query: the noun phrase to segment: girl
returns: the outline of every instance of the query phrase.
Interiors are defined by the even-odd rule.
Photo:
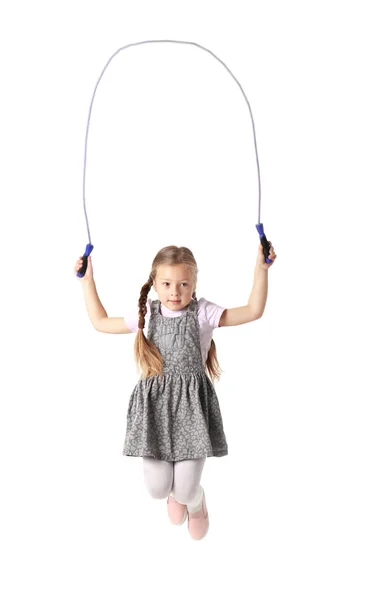
[[[247,305],[227,310],[203,298],[197,299],[196,290],[198,268],[192,252],[187,247],[167,246],[159,251],[153,261],[149,277],[141,290],[137,311],[122,318],[108,316],[99,299],[93,277],[92,263],[89,255],[85,276],[81,279],[89,318],[97,331],[109,333],[136,333],[134,351],[137,368],[142,373],[129,399],[123,455],[142,457],[145,485],[152,497],[160,499],[167,498],[167,510],[171,523],[181,525],[188,516],[188,530],[192,539],[199,540],[206,535],[209,525],[205,494],[200,482],[206,457],[228,455],[228,449],[218,400],[213,382],[221,376],[212,334],[215,327],[239,325],[258,319],[263,315],[267,297],[268,270],[276,258],[273,247],[269,241],[271,263],[266,263],[261,243],[258,250],[252,291]],[[158,300],[149,300],[148,295],[152,287],[158,296]],[[75,263],[75,272],[82,267],[82,258]]]

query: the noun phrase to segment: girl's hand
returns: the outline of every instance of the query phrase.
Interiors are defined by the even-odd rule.
[[[268,242],[270,246],[270,250],[269,259],[273,261],[270,263],[266,263],[265,257],[262,245],[261,242],[258,250],[258,254],[256,263],[256,267],[263,268],[261,269],[267,270],[272,266],[277,256],[275,253],[274,249],[270,241],[268,239]]]
[[[76,277],[82,281],[93,280],[93,271],[91,259],[91,258],[90,254],[87,258],[87,268],[85,274],[82,278],[81,278]],[[78,270],[83,266],[83,262],[82,258],[80,258],[76,261],[74,269],[74,274],[76,275]]]

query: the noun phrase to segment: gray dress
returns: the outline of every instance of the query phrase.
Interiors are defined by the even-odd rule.
[[[129,456],[149,456],[160,460],[175,461],[215,456],[219,457],[229,454],[218,400],[214,387],[205,370],[201,351],[197,311],[197,300],[192,298],[184,313],[176,317],[166,317],[160,313],[160,300],[152,301],[147,338],[158,347],[163,358],[163,374],[149,377],[138,381],[131,395],[128,406],[126,435],[122,454]]]

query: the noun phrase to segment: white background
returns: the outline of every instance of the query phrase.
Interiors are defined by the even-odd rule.
[[[372,600],[374,593],[373,385],[372,381],[373,285],[371,249],[373,185],[373,151],[372,24],[368,2],[221,2],[193,1],[191,2],[3,2],[0,16],[1,72],[1,354],[1,595],[4,600],[161,598],[350,599]],[[72,272],[88,241],[82,191],[84,145],[89,108],[97,80],[112,54],[129,43],[159,39],[193,41],[212,51],[230,68],[248,96],[255,122],[262,184],[261,222],[279,257],[269,271],[269,293],[264,317],[253,323],[215,330],[214,337],[223,374],[217,388],[229,449],[227,457],[207,459],[202,479],[210,517],[210,532],[201,543],[190,540],[187,529],[169,525],[165,500],[153,500],[144,488],[141,459],[122,456],[128,400],[137,378],[133,354],[134,335],[105,335],[93,329],[86,312],[80,280]],[[86,204],[94,250],[92,256],[97,291],[109,316],[122,316],[135,305],[157,251],[167,244],[185,245],[193,251],[199,270],[197,294],[227,308],[245,305],[251,291],[257,251],[258,185],[251,117],[240,89],[221,64],[205,51],[187,44],[146,44],[120,52],[110,64],[96,92],[88,140]]]

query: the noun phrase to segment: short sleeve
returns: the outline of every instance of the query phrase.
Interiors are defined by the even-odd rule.
[[[207,325],[213,329],[219,326],[220,317],[225,309],[226,308],[207,300],[204,298],[200,298],[200,309],[205,317]]]

